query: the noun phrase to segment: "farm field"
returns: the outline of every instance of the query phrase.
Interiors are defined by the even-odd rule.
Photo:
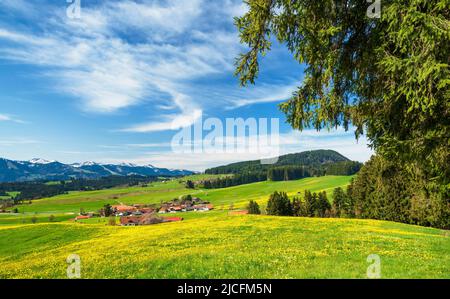
[[[199,190],[185,189],[184,180],[199,180],[206,176],[192,176],[177,180],[153,183],[147,187],[118,188],[91,192],[74,192],[69,194],[35,201],[18,207],[21,214],[0,214],[0,278],[66,278],[66,258],[73,253],[80,256],[82,265],[81,278],[365,278],[368,265],[367,256],[376,253],[381,257],[382,278],[450,278],[450,240],[448,231],[383,221],[348,219],[331,219],[242,215],[232,215],[228,207],[242,208],[251,200],[256,200],[264,207],[269,195],[275,191],[286,191],[291,197],[307,189],[315,192],[325,190],[331,199],[332,190],[337,187],[345,187],[352,177],[330,176],[283,182],[262,182],[221,189]],[[131,227],[109,226],[107,218],[92,218],[76,223],[68,219],[74,218],[81,208],[94,211],[106,204],[159,203],[188,193],[214,203],[215,209],[208,212],[192,212],[172,214],[184,218],[185,221],[146,226]],[[30,218],[37,217],[37,223],[31,225]],[[54,217],[49,224],[50,214]]]

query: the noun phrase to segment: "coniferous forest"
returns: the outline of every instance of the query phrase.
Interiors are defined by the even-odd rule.
[[[353,175],[358,172],[362,165],[362,163],[355,161],[351,161],[337,152],[330,150],[316,150],[280,156],[276,164],[262,164],[260,160],[234,163],[229,165],[212,168],[205,171],[206,174],[233,174],[222,178],[210,179],[199,182],[199,186],[207,189],[222,188],[263,181],[284,181],[297,180],[302,178],[323,176],[328,175]]]
[[[255,83],[260,71],[259,61],[270,52],[273,38],[285,45],[297,62],[307,64],[304,78],[290,98],[279,106],[292,128],[299,130],[310,128],[321,130],[339,126],[347,130],[354,130],[356,139],[365,135],[376,155],[365,164],[352,183],[348,193],[354,202],[354,215],[363,218],[383,219],[446,228],[450,228],[450,137],[449,64],[450,38],[448,1],[443,0],[395,1],[383,1],[382,11],[377,19],[364,17],[365,1],[352,1],[348,3],[297,1],[265,1],[249,0],[249,12],[235,20],[242,41],[249,49],[238,57],[236,64],[236,72],[243,86]],[[313,15],[314,22],[309,21]]]

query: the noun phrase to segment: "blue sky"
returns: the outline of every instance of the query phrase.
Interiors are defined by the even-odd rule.
[[[68,5],[65,0],[44,1],[0,0],[0,156],[11,159],[26,160],[36,157],[70,163],[91,160],[101,162],[130,162],[140,164],[151,164],[162,167],[202,170],[208,167],[236,161],[257,158],[253,154],[195,155],[174,153],[169,144],[176,131],[172,129],[173,122],[187,127],[201,111],[203,118],[280,118],[281,154],[321,148],[336,150],[354,160],[365,161],[372,155],[363,138],[356,142],[353,131],[345,132],[341,129],[320,133],[310,130],[301,133],[292,131],[276,105],[286,99],[302,81],[303,69],[282,46],[275,43],[272,50],[261,62],[261,72],[255,86],[241,88],[233,74],[235,57],[246,48],[240,45],[232,17],[243,14],[246,9],[241,0],[199,0],[135,1],[127,0],[107,1],[81,0],[81,18],[69,18],[66,12]]]

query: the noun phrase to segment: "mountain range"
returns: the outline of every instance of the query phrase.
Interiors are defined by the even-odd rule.
[[[65,180],[73,178],[80,178],[93,179],[112,175],[123,176],[135,175],[150,176],[181,176],[193,174],[195,172],[187,170],[169,169],[165,168],[158,168],[151,165],[147,165],[141,166],[129,163],[116,164],[102,164],[93,162],[89,162],[70,164],[64,164],[57,161],[49,161],[37,158],[27,161],[17,161],[0,158],[0,182],[10,182],[40,180]]]

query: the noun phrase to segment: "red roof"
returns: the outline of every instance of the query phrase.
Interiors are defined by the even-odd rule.
[[[235,211],[231,212],[231,215],[246,215],[248,214],[248,210],[242,210],[240,211]]]
[[[89,219],[92,217],[86,216],[81,215],[79,216],[78,216],[74,219],[77,220],[85,219]]]
[[[137,209],[136,207],[123,205],[115,205],[111,207],[116,210],[118,212],[125,212],[136,211]]]
[[[139,217],[133,216],[129,216],[127,217],[121,217],[120,219],[120,223],[123,224],[138,224],[140,219]]]

